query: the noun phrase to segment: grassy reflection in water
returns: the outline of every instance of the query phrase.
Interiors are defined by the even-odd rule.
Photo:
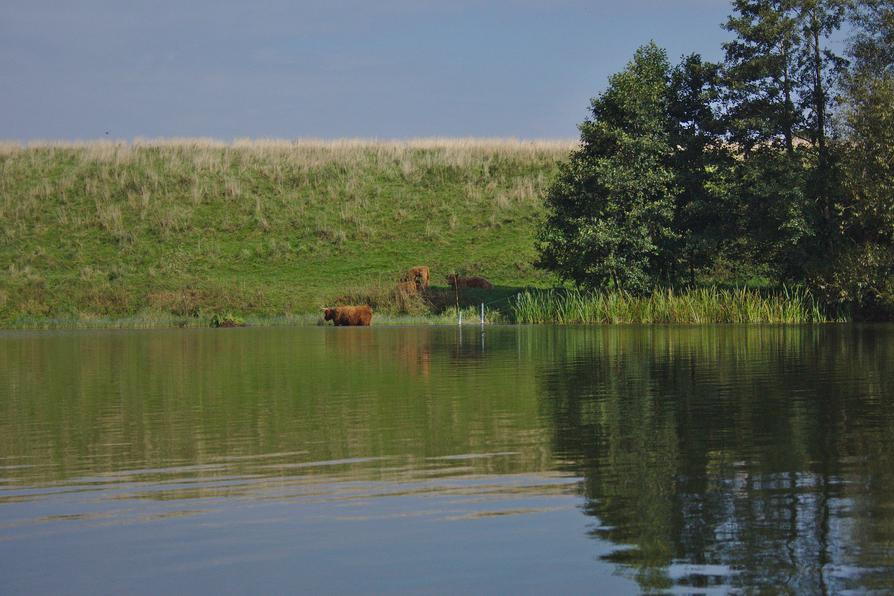
[[[10,462],[41,463],[40,467],[9,471],[4,475],[24,481],[59,480],[90,474],[181,465],[199,466],[245,456],[305,452],[291,463],[300,463],[398,456],[421,467],[429,457],[483,452],[495,444],[513,457],[471,459],[460,463],[481,473],[544,469],[549,456],[540,425],[534,383],[514,370],[491,371],[481,354],[477,334],[469,333],[463,346],[458,345],[454,328],[340,329],[310,327],[301,329],[161,330],[138,332],[96,331],[0,335],[0,445],[0,455]],[[230,471],[277,474],[276,470],[254,471],[252,460],[244,460]],[[314,474],[320,469],[283,467],[283,474]],[[346,469],[378,470],[348,463]]]
[[[835,319],[826,315],[811,294],[805,290],[784,288],[778,292],[768,294],[749,289],[696,288],[682,291],[656,290],[651,294],[640,296],[621,291],[610,291],[589,293],[573,290],[531,290],[523,292],[513,299],[511,305],[514,320],[519,323],[596,324],[632,323],[636,324],[677,323],[695,324],[716,323],[793,323],[826,322]]]

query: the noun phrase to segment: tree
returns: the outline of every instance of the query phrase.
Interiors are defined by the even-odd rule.
[[[894,67],[894,0],[857,0],[849,15],[855,30],[848,50],[853,64],[848,78],[855,76],[872,76],[891,72]]]
[[[842,27],[849,0],[800,0],[794,3],[795,17],[801,32],[798,38],[801,42],[797,48],[796,70],[801,98],[800,108],[804,114],[804,127],[809,139],[818,151],[818,169],[822,170],[829,164],[827,143],[828,113],[833,103],[833,96],[829,93],[843,73],[848,61],[831,51],[829,37]]]
[[[830,303],[841,305],[855,313],[875,318],[894,316],[894,125],[894,3],[890,0],[868,0],[857,4],[853,16],[856,31],[849,49],[853,64],[845,80],[843,120],[846,126],[846,136],[842,148],[842,185],[833,207],[836,224],[836,243],[822,268],[812,281]]]
[[[725,28],[736,35],[736,39],[724,45],[726,56],[725,80],[729,105],[729,126],[733,139],[747,151],[759,144],[781,144],[790,155],[794,152],[797,138],[807,141],[817,148],[821,165],[827,160],[827,146],[828,112],[834,96],[829,92],[843,71],[847,61],[831,51],[829,39],[842,25],[850,0],[733,0],[734,14],[728,18]]]
[[[733,192],[746,241],[745,257],[757,264],[767,264],[777,279],[787,280],[798,275],[791,265],[802,260],[794,256],[800,241],[810,236],[804,191],[804,156],[796,150],[796,140],[806,120],[798,107],[797,54],[802,41],[795,8],[798,0],[733,0],[734,14],[728,18],[725,28],[737,37],[724,45],[726,56],[723,73],[726,126],[733,150],[740,156],[734,167]]]
[[[715,109],[720,97],[719,65],[705,62],[697,53],[684,58],[673,70],[670,77],[668,122],[670,127],[670,143],[673,151],[670,163],[680,192],[676,195],[673,228],[678,234],[676,250],[681,266],[691,285],[695,285],[696,273],[710,266],[737,232],[738,218],[729,202],[728,187],[732,158],[725,142],[723,124]]]
[[[678,190],[674,185],[674,176],[667,164],[671,151],[667,126],[669,65],[665,51],[652,43],[639,48],[625,70],[610,77],[608,89],[598,97],[591,100],[591,117],[580,125],[581,145],[561,167],[559,175],[545,198],[550,215],[539,233],[540,265],[581,286],[595,288],[610,284],[619,289],[643,291],[673,275],[672,244],[676,237],[672,227],[674,203]]]
[[[792,11],[796,0],[733,0],[734,14],[728,18],[724,28],[736,35],[736,39],[723,45],[726,55],[725,82],[728,106],[727,120],[731,139],[748,155],[754,147],[769,144],[781,144],[790,155],[794,152],[794,137],[803,120],[796,107],[795,57],[800,41],[798,27]]]
[[[735,166],[735,181],[731,191],[737,203],[741,219],[742,233],[746,239],[746,246],[739,258],[745,258],[751,263],[769,266],[769,272],[776,280],[789,283],[803,280],[805,262],[810,256],[811,240],[814,236],[810,206],[804,191],[807,173],[803,158],[798,154],[791,155],[786,151],[778,151],[771,147],[758,147],[745,159],[739,160]]]
[[[860,79],[848,90],[845,117],[850,133],[847,153],[845,159],[845,187],[848,203],[839,203],[838,211],[847,236],[856,241],[868,241],[894,244],[894,74],[883,74],[871,80]]]
[[[735,14],[728,19],[726,27],[738,37],[726,45],[725,82],[729,136],[742,155],[737,168],[738,188],[736,192],[746,216],[745,228],[749,232],[754,255],[770,266],[776,278],[783,281],[799,281],[828,254],[835,239],[834,202],[840,190],[840,170],[828,143],[829,112],[834,106],[832,91],[847,61],[830,51],[829,39],[841,26],[850,0],[734,0]]]
[[[847,61],[830,50],[829,37],[842,26],[844,19],[846,6],[851,0],[800,0],[797,4],[797,19],[802,33],[800,38],[803,42],[798,49],[798,80],[801,86],[801,110],[804,115],[805,135],[814,149],[815,157],[811,163],[805,193],[808,199],[813,235],[804,251],[823,262],[836,240],[835,217],[832,206],[840,192],[840,169],[837,157],[830,149],[827,138],[829,125],[828,113],[834,106],[834,95],[828,92],[841,80]]]

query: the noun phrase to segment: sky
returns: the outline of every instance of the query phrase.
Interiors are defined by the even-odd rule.
[[[718,60],[729,34],[720,26],[731,10],[726,0],[315,0],[263,0],[232,2],[225,0],[0,0],[0,139],[13,140],[159,137],[272,138],[400,138],[443,136],[565,138],[578,136],[577,124],[586,117],[590,98],[603,91],[611,74],[623,69],[637,47],[652,40],[667,50],[672,62],[693,51]]]

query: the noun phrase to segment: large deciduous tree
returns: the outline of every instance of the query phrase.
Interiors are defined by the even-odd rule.
[[[680,192],[676,195],[673,228],[678,235],[675,251],[681,269],[679,277],[687,277],[691,286],[696,280],[696,274],[710,267],[718,256],[736,239],[740,215],[729,197],[729,175],[732,158],[725,141],[723,124],[716,111],[721,89],[719,83],[720,66],[703,60],[700,55],[694,54],[686,57],[671,71],[668,122],[672,151],[670,163]]]
[[[548,218],[539,234],[541,265],[580,286],[593,288],[611,285],[619,289],[641,292],[661,282],[673,269],[672,244],[676,236],[672,228],[675,198],[678,192],[668,161],[671,151],[667,123],[670,66],[665,52],[653,43],[639,48],[625,69],[611,77],[606,91],[591,101],[591,116],[579,126],[581,146],[572,153],[547,195]]]

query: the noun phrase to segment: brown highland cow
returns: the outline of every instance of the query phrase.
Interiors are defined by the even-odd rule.
[[[493,285],[486,279],[482,277],[473,276],[469,277],[464,277],[454,274],[449,274],[446,279],[449,285],[457,289],[470,288],[492,289]]]
[[[409,269],[402,278],[402,281],[409,282],[414,282],[419,290],[424,290],[429,287],[430,271],[427,266],[417,266]]]
[[[335,326],[370,326],[373,313],[371,308],[367,305],[359,306],[342,306],[323,309],[325,321],[333,321]]]

